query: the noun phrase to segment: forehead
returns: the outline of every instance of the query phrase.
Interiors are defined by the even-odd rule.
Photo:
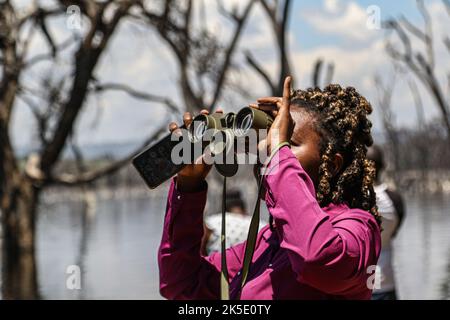
[[[310,134],[316,133],[318,135],[316,128],[316,124],[317,119],[314,117],[313,113],[306,110],[302,107],[296,106],[298,105],[293,105],[290,112],[295,124],[294,129],[294,135],[307,133]]]

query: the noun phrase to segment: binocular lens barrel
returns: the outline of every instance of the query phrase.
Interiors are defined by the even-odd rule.
[[[201,141],[205,133],[208,128],[209,120],[207,116],[203,115],[199,115],[194,118],[192,123],[189,127],[189,132],[190,140],[193,142]]]
[[[247,134],[250,129],[268,129],[271,125],[273,123],[273,119],[270,115],[263,111],[249,107],[245,107],[238,112],[235,117],[234,130],[235,136],[242,136]]]
[[[235,122],[234,130],[236,135],[240,136],[244,135],[251,129],[253,120],[253,114],[250,110],[245,108],[239,112],[238,113],[236,117]]]
[[[233,129],[234,134],[237,136],[243,136],[248,133],[250,129],[268,129],[271,125],[274,119],[268,114],[260,110],[249,107],[243,107],[236,115],[230,112],[226,114],[216,113],[208,115],[201,114],[195,117],[189,128],[189,134],[191,142],[197,142],[202,140],[204,135],[208,129],[218,130]]]
[[[230,112],[226,114],[219,113],[215,113],[208,115],[201,114],[195,117],[193,121],[189,127],[189,134],[191,142],[197,142],[202,140],[205,134],[208,129],[219,130],[228,129],[232,129],[234,123],[235,113]]]

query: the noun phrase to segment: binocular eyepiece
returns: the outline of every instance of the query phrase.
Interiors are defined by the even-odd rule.
[[[236,114],[232,113],[232,112],[224,114],[220,113],[214,113],[210,115],[206,115],[202,114],[195,117],[189,128],[189,137],[192,142],[197,142],[202,140],[207,130],[230,132],[237,137],[244,136],[252,129],[269,129],[273,121],[273,117],[263,111],[249,107],[244,107]]]

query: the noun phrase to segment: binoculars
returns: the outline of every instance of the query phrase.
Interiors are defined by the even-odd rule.
[[[187,131],[190,145],[201,145],[201,152],[208,144],[212,153],[225,155],[235,151],[228,148],[232,145],[230,142],[237,137],[243,137],[248,134],[250,130],[269,129],[273,122],[273,117],[264,111],[248,107],[244,107],[236,113],[215,113],[208,115],[201,114],[194,118]],[[133,158],[132,163],[146,183],[152,190],[165,181],[169,179],[183,168],[188,163],[175,163],[171,158],[173,148],[182,141],[173,141],[171,133]],[[233,164],[214,163],[216,168],[223,176],[233,176],[237,171],[237,164],[234,160]],[[207,134],[211,135],[211,140],[205,139]],[[219,133],[222,139],[215,139]]]
[[[194,118],[192,123],[189,128],[189,135],[191,142],[197,142],[202,140],[205,133],[209,130],[217,131],[224,130],[230,130],[237,137],[246,135],[250,129],[268,129],[271,125],[274,119],[268,114],[260,110],[248,107],[244,107],[236,114],[232,113],[232,112],[224,114],[220,113],[216,113],[209,115],[199,115]]]

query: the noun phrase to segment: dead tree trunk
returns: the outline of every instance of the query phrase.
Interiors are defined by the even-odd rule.
[[[39,190],[19,170],[13,153],[8,135],[8,127],[5,123],[3,117],[0,121],[0,206],[3,231],[2,254],[2,283],[3,299],[35,299],[39,298],[38,292],[35,254],[35,214]]]
[[[0,41],[3,57],[3,68],[2,79],[0,83],[0,206],[3,231],[2,256],[2,267],[3,299],[34,299],[38,298],[36,263],[34,256],[35,246],[35,214],[38,192],[29,179],[25,178],[19,170],[13,151],[9,137],[9,125],[18,85],[20,71],[15,38],[17,21],[14,8],[7,2],[2,5],[2,14],[0,18],[0,24],[4,32],[0,37]]]
[[[4,192],[1,202],[2,218],[4,227],[2,248],[3,252],[2,267],[3,299],[39,299],[37,280],[37,268],[35,256],[35,215],[39,190],[28,179],[20,178],[18,172],[14,171],[7,174],[11,176],[7,181],[9,182],[4,186]]]
[[[21,24],[13,7],[9,2],[1,3],[0,27],[0,48],[2,52],[3,73],[0,83],[0,206],[3,231],[2,258],[3,299],[39,299],[37,280],[37,269],[35,255],[35,230],[36,214],[40,189],[47,183],[51,183],[53,167],[58,160],[83,104],[92,74],[98,60],[120,20],[127,12],[133,2],[129,1],[120,3],[109,22],[103,21],[103,12],[110,3],[99,3],[89,2],[91,27],[83,42],[81,42],[75,58],[75,71],[72,92],[66,104],[62,106],[62,111],[52,139],[48,141],[43,141],[44,146],[40,159],[38,171],[46,173],[39,182],[19,168],[19,164],[14,154],[9,135],[10,120],[14,103],[20,87],[19,83],[20,75],[23,69],[25,52],[18,53],[17,45],[19,30]],[[31,19],[37,15],[42,15],[44,11],[39,8],[32,12],[27,17]],[[92,174],[87,178],[94,179],[114,167],[110,167],[97,174]],[[55,50],[51,37],[45,32],[47,39]],[[62,8],[56,8],[55,12],[62,14],[66,11]],[[101,35],[98,42],[94,41],[94,35]]]

